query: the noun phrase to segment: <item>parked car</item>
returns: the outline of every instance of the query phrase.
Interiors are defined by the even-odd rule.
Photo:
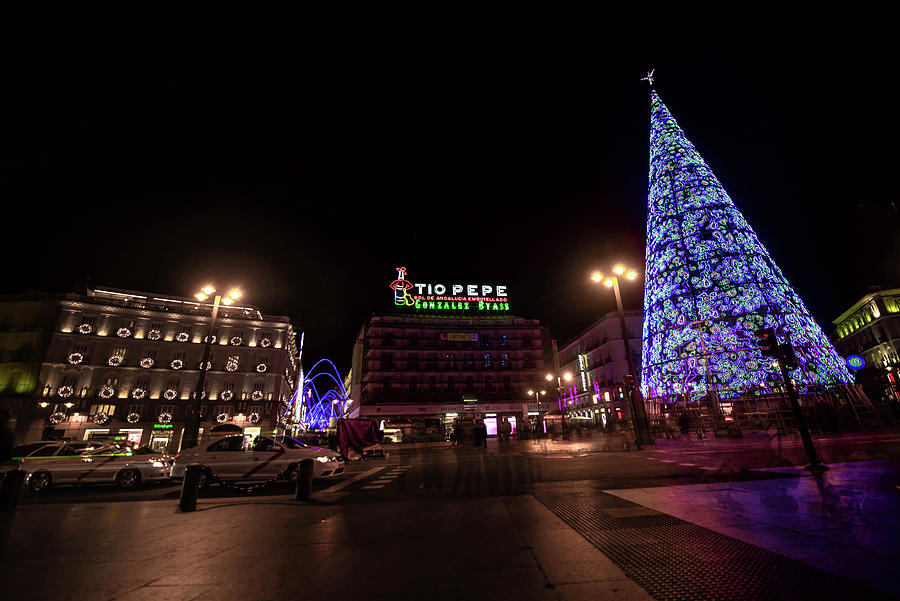
[[[313,478],[330,478],[344,473],[344,458],[338,453],[327,449],[311,446],[290,437],[276,440],[265,436],[256,436],[248,446],[243,435],[231,435],[207,442],[183,451],[176,456],[172,471],[172,478],[183,479],[186,465],[199,464],[205,468],[200,483],[201,487],[209,486],[213,478],[238,481],[280,479],[296,481],[299,462],[304,459],[314,459]]]
[[[12,463],[16,467],[27,472],[26,483],[33,492],[40,493],[53,485],[64,484],[114,483],[123,488],[133,488],[142,482],[166,480],[170,477],[172,458],[162,454],[137,454],[109,443],[85,441],[67,442],[31,443],[14,448]]]

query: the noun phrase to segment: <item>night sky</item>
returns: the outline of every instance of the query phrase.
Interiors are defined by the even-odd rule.
[[[611,292],[588,281],[591,271],[620,261],[642,269],[646,221],[649,121],[646,70],[656,68],[656,89],[826,332],[832,320],[874,285],[900,287],[900,199],[896,178],[900,129],[891,92],[895,50],[879,32],[860,32],[856,38],[753,33],[683,44],[634,38],[628,45],[579,33],[550,44],[537,34],[484,44],[462,37],[446,44],[386,37],[354,46],[351,39],[281,48],[240,44],[185,50],[34,43],[3,73],[5,106],[0,159],[4,217],[2,293],[72,291],[89,277],[93,284],[187,296],[207,282],[241,285],[247,302],[270,314],[286,314],[306,334],[305,365],[327,356],[346,374],[356,334],[369,313],[390,311],[395,266],[405,265],[412,281],[507,284],[513,313],[546,321],[561,344],[615,305]],[[622,283],[626,308],[640,308],[643,286]]]

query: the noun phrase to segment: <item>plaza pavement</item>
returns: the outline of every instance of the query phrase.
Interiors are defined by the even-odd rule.
[[[666,541],[690,529],[718,553],[723,541],[764,550],[767,558],[782,558],[780,573],[804,572],[808,578],[837,583],[833,598],[858,590],[857,598],[900,598],[900,489],[900,466],[895,459],[835,464],[818,479],[797,467],[766,468],[788,478],[621,489],[591,489],[591,481],[535,483],[531,494],[461,498],[402,498],[389,502],[341,502],[354,487],[365,487],[365,478],[332,493],[315,492],[311,504],[296,502],[290,495],[200,499],[197,512],[180,514],[176,500],[26,505],[0,516],[4,571],[4,600],[43,599],[141,601],[157,599],[212,600],[327,599],[652,599],[643,585],[655,591],[656,599],[687,598],[669,582],[659,585],[615,555],[641,545],[616,539],[620,536]],[[749,567],[726,548],[721,556],[696,558],[698,569],[734,575],[736,581]],[[660,445],[642,456],[649,461],[695,446]],[[584,452],[582,442],[552,446],[562,452]],[[673,581],[690,574],[670,574],[662,564],[659,577]],[[645,530],[621,527],[627,522],[647,522]],[[721,598],[753,598],[726,591]],[[608,530],[592,532],[593,520]],[[567,510],[579,514],[568,520]]]

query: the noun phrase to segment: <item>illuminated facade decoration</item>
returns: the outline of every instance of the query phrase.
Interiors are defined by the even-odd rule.
[[[297,416],[301,428],[311,430],[321,430],[330,426],[334,427],[338,418],[345,417],[355,417],[358,413],[358,407],[354,407],[352,402],[334,364],[329,359],[320,359],[309,371],[304,380],[302,388],[297,389],[291,401],[291,405],[285,413],[285,417]]]
[[[802,394],[811,385],[832,385],[852,380],[845,364],[726,192],[655,92],[651,90],[649,206],[644,307],[642,390],[648,399],[687,394],[696,399],[712,389],[721,397],[732,397],[754,389],[767,389],[780,381],[779,369],[761,355],[753,340],[754,329],[774,326],[781,343],[791,342],[801,366],[790,371]]]
[[[62,413],[64,418],[53,424],[56,436],[79,441],[86,436],[115,435],[120,427],[129,428],[128,415],[156,416],[163,412],[172,415],[172,432],[153,434],[148,424],[141,435],[129,438],[159,450],[177,451],[198,381],[212,306],[194,299],[123,290],[91,288],[77,293],[0,297],[0,324],[11,323],[12,316],[20,315],[42,328],[29,335],[26,352],[35,363],[27,375],[22,368],[23,359],[13,352],[7,354],[18,363],[8,379],[0,354],[0,403],[9,409],[15,428],[16,442],[39,440],[44,434],[50,414]],[[219,308],[201,406],[205,433],[215,426],[216,406],[228,405],[230,414],[259,413],[261,420],[257,426],[271,430],[291,397],[300,369],[293,328],[287,316],[263,315],[257,308],[231,306]],[[98,432],[90,417],[103,412],[110,420],[103,425],[109,432]],[[17,334],[17,349],[26,340],[25,333]],[[227,400],[218,396],[224,389],[229,391]],[[240,339],[241,345],[231,345],[231,339]],[[89,419],[75,419],[75,412]]]

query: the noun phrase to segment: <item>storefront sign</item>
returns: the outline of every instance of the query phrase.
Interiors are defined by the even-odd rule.
[[[155,429],[172,429],[174,425],[170,424],[160,424],[158,423],[153,425],[154,430]]]
[[[389,286],[394,292],[394,302],[396,306],[419,312],[440,312],[486,314],[496,312],[508,312],[509,308],[506,285],[491,284],[429,283],[415,283],[407,278],[406,267],[397,267],[397,278]]]
[[[451,341],[465,341],[478,342],[478,333],[468,333],[450,332],[448,333],[440,333],[440,340]]]

